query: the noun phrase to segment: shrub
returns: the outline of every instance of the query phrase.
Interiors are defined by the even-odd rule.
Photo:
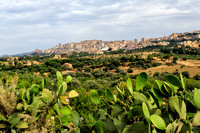
[[[104,76],[105,75],[105,71],[104,73],[100,68],[99,70],[97,70],[92,73],[95,78],[99,78]]]
[[[166,63],[165,65],[169,66],[173,66],[173,64],[171,63]]]
[[[187,78],[190,78],[190,75],[188,71],[184,71],[183,73],[182,71],[182,75]]]
[[[181,68],[185,67],[185,65],[181,65]]]
[[[123,76],[127,75],[127,74],[123,69],[122,71],[121,69],[120,74]]]
[[[118,67],[115,68],[115,69],[117,73],[120,73],[122,69],[121,69]]]
[[[154,62],[153,64],[152,62],[152,67],[156,67],[162,65],[162,63]]]
[[[101,79],[97,79],[96,83],[97,82],[99,84],[104,86],[104,89],[106,87],[110,87],[111,85],[111,83],[107,80]]]
[[[106,73],[106,77],[112,79],[114,79],[115,75],[115,74],[111,72],[107,72],[109,73]]]
[[[108,68],[106,66],[104,69],[103,67],[103,71],[107,72],[108,70]]]
[[[128,73],[132,73],[133,72],[132,68],[128,68],[127,71]]]
[[[186,84],[186,88],[192,91],[194,88],[200,89],[200,82],[196,80],[192,79],[187,79]]]
[[[193,79],[198,80],[200,80],[200,75],[198,74],[196,74],[193,78]]]
[[[94,80],[88,80],[86,81],[85,81],[83,86],[86,90],[97,89],[103,89],[103,86],[99,84]]]
[[[183,59],[182,57],[183,61],[184,61],[188,60],[187,59],[185,56]]]
[[[88,67],[86,67],[82,69],[86,72],[91,72],[91,69]]]
[[[154,77],[159,77],[160,76],[160,72],[155,72],[153,76]]]
[[[88,77],[89,78],[93,76],[90,72],[82,72],[82,74],[84,77]]]
[[[70,90],[75,89],[79,89],[81,85],[80,81],[78,79],[74,78],[72,78],[72,79],[68,84],[68,89]]]

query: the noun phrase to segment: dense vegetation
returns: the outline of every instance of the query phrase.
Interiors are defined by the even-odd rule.
[[[200,93],[198,89],[194,88],[188,88],[187,85],[188,80],[180,74],[180,79],[175,76],[171,75],[166,76],[164,81],[159,80],[155,80],[148,76],[144,72],[139,74],[136,79],[129,78],[117,85],[112,90],[109,88],[95,89],[95,85],[87,90],[82,88],[74,90],[67,90],[71,87],[67,86],[72,82],[72,76],[63,77],[60,72],[56,71],[57,80],[56,80],[57,84],[49,84],[47,78],[36,79],[33,81],[29,80],[28,82],[36,82],[29,85],[19,78],[18,75],[5,75],[1,78],[0,87],[0,126],[1,132],[81,132],[91,132],[93,131],[99,133],[121,132],[125,133],[136,132],[200,132],[200,115],[199,111],[200,107]]]
[[[131,75],[135,68],[142,70],[162,65],[162,63],[156,61],[155,58],[159,59],[162,61],[169,61],[165,65],[172,66],[176,64],[178,59],[184,60],[191,59],[196,59],[200,60],[200,53],[199,49],[187,47],[176,48],[178,42],[172,39],[169,46],[151,46],[141,49],[124,51],[124,50],[105,52],[107,56],[93,55],[86,53],[75,53],[72,55],[62,55],[63,59],[53,59],[54,55],[48,56],[43,56],[35,55],[31,57],[20,57],[7,65],[6,66],[7,58],[0,58],[0,132],[75,132],[119,133],[142,132],[155,133],[166,132],[168,133],[179,132],[183,133],[188,132],[200,133],[200,95],[199,91],[200,87],[200,75],[196,75],[192,78],[189,72],[185,71],[181,73],[178,70],[172,73],[164,72],[163,73],[157,72],[148,75],[143,72],[138,75]],[[138,54],[134,53],[144,51],[161,51],[158,53],[149,54],[146,58],[142,58],[142,54]],[[69,72],[63,75],[58,71],[65,71],[68,70],[73,70],[73,72]],[[73,68],[69,68],[64,65],[66,63],[72,64]],[[27,61],[32,62],[31,65],[26,65]],[[34,64],[33,61],[38,61],[40,64]],[[124,71],[121,67],[128,67]]]

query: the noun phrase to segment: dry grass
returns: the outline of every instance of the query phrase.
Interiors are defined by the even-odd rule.
[[[196,60],[179,61],[177,61],[177,64],[173,66],[170,66],[164,65],[166,62],[162,61],[158,60],[160,61],[155,61],[158,62],[162,63],[163,65],[156,67],[146,69],[146,70],[143,69],[133,68],[133,73],[129,73],[132,74],[139,74],[141,72],[145,72],[149,74],[149,73],[154,74],[156,72],[167,72],[172,73],[177,70],[180,72],[187,71],[189,71],[191,77],[192,77],[197,74],[200,74],[200,61]],[[126,70],[130,67],[119,67],[125,71],[128,71]],[[182,65],[186,65],[182,68],[181,67]]]

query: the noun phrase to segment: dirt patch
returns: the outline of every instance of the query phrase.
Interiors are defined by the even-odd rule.
[[[188,66],[200,67],[200,61],[198,60],[188,60],[186,61],[177,61],[178,64]]]
[[[63,75],[69,73],[69,72],[73,72],[73,73],[78,71],[72,70],[68,70],[66,71],[62,71],[62,73]]]
[[[164,65],[156,67],[145,69],[147,70],[142,69],[140,70],[136,68],[133,68],[133,73],[128,73],[131,74],[138,74],[142,72],[145,72],[149,74],[151,73],[152,75],[156,72],[161,72],[159,73],[166,72],[172,73],[175,72],[176,70],[180,71],[178,72],[189,71],[191,77],[192,77],[197,74],[200,74],[200,68],[198,67],[184,66],[186,67],[181,68],[181,65],[180,64],[176,64],[178,65],[170,66]],[[119,67],[125,71],[128,71],[126,70],[130,67]]]

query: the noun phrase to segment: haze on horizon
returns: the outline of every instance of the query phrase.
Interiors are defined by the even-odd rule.
[[[60,42],[64,44],[70,42],[78,42],[84,40],[100,39],[101,40],[132,40],[136,38],[139,39],[143,37],[159,37],[168,35],[174,32],[176,33],[183,32],[189,32],[195,30],[200,30],[200,8],[200,1],[192,0],[133,0],[89,0],[85,1],[75,0],[19,0],[0,0],[0,7],[0,55],[7,54],[15,54],[33,51],[37,48],[42,49],[47,49],[55,46]]]

